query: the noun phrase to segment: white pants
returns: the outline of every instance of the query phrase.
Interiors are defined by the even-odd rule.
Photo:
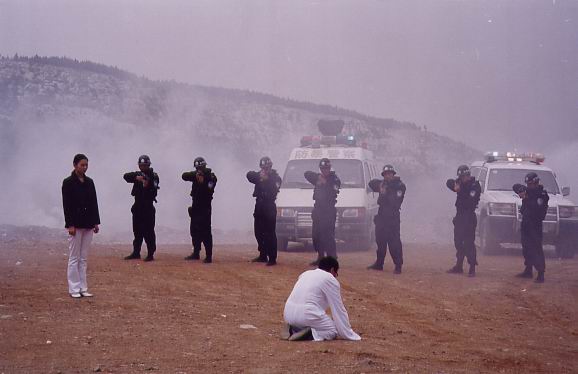
[[[298,329],[309,327],[312,329],[312,334],[315,341],[332,340],[337,338],[338,332],[334,321],[323,311],[317,308],[311,307],[290,303],[288,302],[285,307],[284,316],[285,321],[292,326]]]
[[[93,229],[76,229],[75,235],[69,237],[69,256],[67,276],[68,276],[68,280],[69,294],[88,291],[86,276],[88,251],[93,237]]]

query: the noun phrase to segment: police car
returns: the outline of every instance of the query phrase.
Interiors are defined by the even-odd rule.
[[[481,199],[476,213],[478,217],[477,240],[481,252],[487,254],[497,251],[502,243],[520,244],[520,238],[521,217],[520,210],[522,200],[512,190],[512,186],[516,183],[523,183],[526,174],[530,172],[537,173],[543,186],[549,195],[549,206],[546,217],[543,223],[544,244],[554,245],[558,256],[564,258],[572,258],[576,250],[578,238],[578,207],[566,197],[571,193],[569,187],[560,188],[555,173],[543,163],[545,159],[542,154],[517,154],[513,152],[502,153],[498,152],[487,152],[483,161],[474,162],[471,166],[471,174],[480,182],[482,189]]]
[[[339,135],[344,123],[337,121],[336,128],[326,131],[331,127],[330,123],[320,121],[319,126],[323,133],[333,133],[333,135],[313,136],[304,136],[301,140],[301,146],[293,149],[285,170],[281,187],[277,199],[277,224],[276,229],[279,250],[286,250],[289,242],[301,242],[307,244],[312,242],[312,232],[313,186],[304,177],[305,170],[319,172],[319,162],[323,157],[331,160],[332,167],[341,181],[341,188],[337,200],[336,240],[346,243],[347,248],[367,250],[372,246],[374,239],[374,231],[373,218],[378,211],[377,200],[378,196],[367,187],[369,181],[374,178],[380,178],[380,170],[373,160],[373,154],[365,145],[358,146],[356,137],[349,135]],[[324,129],[323,124],[328,125]]]

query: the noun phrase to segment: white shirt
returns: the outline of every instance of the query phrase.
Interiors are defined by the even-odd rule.
[[[329,340],[334,339],[338,336],[348,340],[361,340],[360,336],[353,331],[350,324],[348,314],[343,304],[340,292],[340,285],[338,281],[332,274],[321,269],[305,271],[299,277],[285,305],[284,314],[285,321],[289,324],[298,328],[311,327],[313,335],[315,341]],[[333,320],[326,313],[327,308],[331,309]]]

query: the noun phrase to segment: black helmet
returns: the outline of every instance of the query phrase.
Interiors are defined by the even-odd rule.
[[[319,163],[319,168],[322,168],[327,167],[331,168],[331,161],[327,158],[322,158]]]
[[[196,157],[194,161],[194,167],[197,169],[201,169],[205,167],[206,166],[206,162],[204,158],[202,157]]]
[[[383,167],[383,169],[381,174],[383,177],[386,172],[392,172],[395,176],[396,172],[393,166],[389,164],[388,164]]]
[[[261,158],[259,164],[261,168],[272,167],[273,164],[271,159],[267,156],[265,156]]]
[[[466,165],[460,165],[457,170],[457,175],[458,177],[465,176],[470,176],[471,174],[470,168]]]
[[[141,164],[150,165],[151,163],[150,157],[147,155],[141,155],[138,160],[138,164]]]
[[[525,178],[525,182],[526,184],[533,183],[539,183],[540,179],[536,173],[534,172],[529,172],[526,176]]]

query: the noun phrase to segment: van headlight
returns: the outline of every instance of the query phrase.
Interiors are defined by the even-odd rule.
[[[559,206],[559,214],[560,218],[565,219],[578,219],[578,209],[574,206]]]
[[[287,218],[291,218],[295,217],[297,212],[295,209],[291,208],[279,208],[278,211],[278,216]]]
[[[359,218],[364,216],[365,212],[365,208],[345,208],[342,213],[342,217],[347,218]]]
[[[516,204],[514,203],[489,203],[489,215],[506,216],[516,216]]]

